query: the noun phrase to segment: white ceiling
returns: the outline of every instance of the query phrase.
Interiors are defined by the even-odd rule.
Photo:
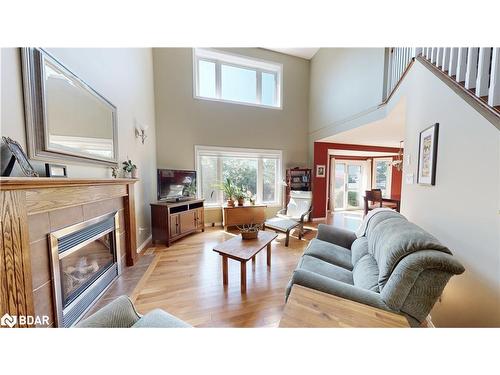
[[[388,147],[400,147],[400,141],[404,140],[405,134],[405,118],[406,108],[405,101],[401,101],[384,119],[373,122],[320,140],[320,141],[325,142],[365,145]]]
[[[303,58],[309,60],[314,56],[319,49],[320,48],[269,48],[263,47],[266,49],[285,54]]]

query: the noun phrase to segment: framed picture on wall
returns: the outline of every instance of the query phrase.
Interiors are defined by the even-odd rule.
[[[317,165],[316,168],[316,177],[320,177],[324,178],[326,174],[326,166],[324,165]]]
[[[438,139],[439,124],[437,123],[420,132],[419,145],[418,170],[417,181],[419,184],[426,185],[435,185]]]

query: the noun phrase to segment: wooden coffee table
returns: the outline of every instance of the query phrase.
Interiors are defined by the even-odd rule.
[[[277,236],[277,234],[263,231],[259,231],[257,239],[245,240],[239,235],[217,245],[213,250],[222,256],[223,277],[223,282],[224,286],[228,284],[228,258],[236,260],[240,262],[241,272],[241,292],[246,293],[246,263],[251,259],[255,262],[255,255],[267,246],[267,266],[271,267],[271,243]]]

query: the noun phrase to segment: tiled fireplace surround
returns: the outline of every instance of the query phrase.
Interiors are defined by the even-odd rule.
[[[42,186],[39,178],[32,187],[24,178],[23,185],[15,184],[16,180],[2,178],[1,183],[2,236],[0,243],[0,264],[8,272],[0,272],[0,281],[2,288],[2,297],[0,301],[0,314],[7,312],[15,315],[22,312],[27,315],[48,316],[50,327],[55,326],[55,315],[48,235],[52,232],[109,213],[118,212],[121,250],[119,260],[122,270],[127,264],[132,265],[135,260],[135,214],[133,194],[134,180],[69,180],[61,181],[45,178]]]

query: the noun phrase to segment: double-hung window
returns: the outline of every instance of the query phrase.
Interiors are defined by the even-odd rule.
[[[281,186],[282,152],[278,150],[247,149],[205,146],[195,146],[197,178],[197,190],[199,198],[205,199],[205,206],[221,206],[227,198],[215,185],[229,179],[238,186],[249,192],[256,198],[256,202],[269,205],[279,205],[281,200]]]
[[[201,99],[214,100],[242,104],[275,108],[281,108],[282,65],[277,63],[262,60],[211,49],[194,48],[194,97]]]

